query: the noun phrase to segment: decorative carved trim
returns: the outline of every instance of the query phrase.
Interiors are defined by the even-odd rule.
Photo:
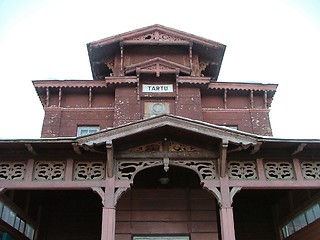
[[[129,188],[124,187],[120,187],[115,191],[114,198],[114,205],[116,206],[117,203],[120,198]]]
[[[169,152],[200,152],[201,150],[202,149],[198,148],[184,144],[172,141],[170,141],[169,144]]]
[[[294,175],[292,163],[288,162],[273,162],[269,161],[264,163],[266,178],[272,180],[289,180],[294,179]]]
[[[24,180],[26,169],[26,162],[1,162],[0,165],[0,180]]]
[[[134,148],[128,150],[128,151],[133,152],[139,153],[144,152],[163,152],[164,146],[163,148],[163,143],[162,141],[158,141],[150,144],[148,144]],[[201,152],[201,149],[196,147],[184,144],[178,142],[170,141],[169,144],[169,152]]]
[[[243,187],[232,187],[231,191],[230,192],[230,204],[234,203],[233,202],[233,198],[237,192],[238,193],[242,188]]]
[[[105,193],[103,189],[100,187],[91,187],[92,190],[99,195],[102,201],[102,205],[104,206],[105,197]]]
[[[311,180],[320,179],[320,162],[312,161],[303,161],[299,164],[301,164],[301,167],[303,178],[307,180]]]
[[[117,161],[117,179],[122,180],[132,180],[137,172],[150,167],[164,165],[165,170],[169,169],[169,164],[188,168],[196,172],[199,176],[201,180],[217,179],[216,162],[211,160],[169,160],[167,157],[162,160],[146,161]]]
[[[217,187],[208,187],[210,188],[204,187],[206,189],[210,191],[215,196],[220,207],[222,206],[222,204],[221,193]]]
[[[157,142],[141,146],[135,148],[129,149],[129,151],[134,152],[162,152],[163,150],[163,145],[161,141],[159,141]]]
[[[216,162],[212,160],[174,160],[173,159],[172,164],[175,165],[186,167],[195,171],[199,176],[201,180],[216,179],[217,179],[217,175]]]
[[[257,169],[256,162],[254,161],[230,161],[228,164],[228,173],[229,179],[234,180],[253,180],[258,179]]]
[[[94,162],[77,162],[75,163],[74,172],[74,180],[101,180],[105,178],[105,163],[102,161],[96,161]]]
[[[164,170],[166,173],[169,169],[169,165],[170,161],[168,157],[164,157],[163,160]]]
[[[35,163],[34,176],[34,180],[40,181],[45,180],[64,180],[65,174],[66,163],[62,161],[55,162],[55,161],[50,162],[48,161],[38,161]]]
[[[165,41],[174,42],[185,42],[185,40],[179,38],[165,33],[160,33],[156,31],[154,32],[153,32],[145,34],[129,39],[125,40],[128,41],[152,41],[167,42]]]
[[[134,161],[130,160],[132,161],[118,161],[117,164],[117,179],[122,180],[132,180],[136,173],[143,169],[148,168],[154,166],[158,166],[163,164],[161,160],[147,161]]]

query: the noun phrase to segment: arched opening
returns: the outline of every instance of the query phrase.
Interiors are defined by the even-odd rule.
[[[200,240],[209,239],[216,240],[220,239],[219,226],[219,220],[217,202],[213,195],[201,188],[199,175],[192,170],[187,168],[175,166],[170,166],[168,172],[165,172],[163,166],[158,166],[145,169],[136,174],[132,188],[123,195],[119,200],[116,207],[116,239],[120,240],[130,240],[144,236],[144,238],[160,236],[171,237],[181,236],[184,239],[195,239]],[[162,179],[168,179],[162,182]]]
[[[134,179],[133,188],[188,188],[193,189],[201,189],[199,176],[193,171],[190,169],[174,166],[170,166],[168,171],[164,170],[163,166],[158,166],[156,167],[149,168],[140,172],[136,175]]]

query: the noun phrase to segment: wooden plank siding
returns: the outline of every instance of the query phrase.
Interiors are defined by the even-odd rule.
[[[116,210],[116,240],[128,240],[135,235],[185,235],[189,235],[192,239],[199,240],[209,239],[214,240],[219,239],[219,223],[216,202],[213,196],[203,190],[199,189],[132,189],[119,200]]]

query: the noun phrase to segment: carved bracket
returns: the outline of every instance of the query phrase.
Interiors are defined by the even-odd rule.
[[[224,206],[223,205],[223,201],[221,191],[216,187],[210,187],[208,188],[204,187],[207,189],[215,196],[220,207]],[[231,190],[227,190],[229,191],[230,204],[232,205],[233,201],[233,198],[237,192],[238,193],[242,188],[240,187],[232,187]]]
[[[125,187],[120,187],[115,191],[114,198],[114,205],[115,207],[117,203],[120,198],[129,188]]]
[[[105,194],[104,190],[100,187],[91,187],[92,190],[99,195],[102,201],[102,205],[104,206],[105,198]]]
[[[208,188],[207,188],[215,197],[216,198],[218,203],[221,208],[222,205],[222,201],[221,194],[220,190],[216,187],[210,187]]]

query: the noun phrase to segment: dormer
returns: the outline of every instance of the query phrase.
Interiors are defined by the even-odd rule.
[[[180,31],[160,25],[153,25],[93,42],[87,44],[88,51],[93,78],[95,80],[107,79],[111,77],[118,77],[132,75],[135,71],[135,75],[140,73],[136,71],[138,66],[145,67],[150,63],[154,63],[158,60],[158,67],[162,64],[165,69],[159,69],[155,72],[158,77],[167,67],[169,72],[182,76],[210,77],[211,81],[216,81],[218,77],[225,49],[223,44]],[[175,71],[179,69],[178,73]],[[146,71],[149,73],[153,71]]]

